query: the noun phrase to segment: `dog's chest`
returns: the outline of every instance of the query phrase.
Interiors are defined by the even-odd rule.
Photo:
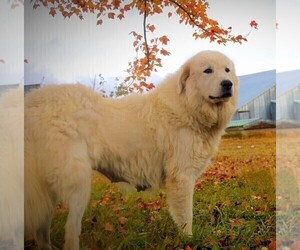
[[[194,142],[193,142],[191,151],[190,156],[191,161],[194,168],[199,171],[199,175],[203,172],[210,162],[210,161],[212,157],[216,152],[219,144],[220,139],[221,138],[217,137],[212,138],[212,137],[204,139],[203,137],[199,136],[198,136],[194,138]]]

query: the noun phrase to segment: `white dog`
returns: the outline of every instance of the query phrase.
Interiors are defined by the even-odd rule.
[[[24,249],[23,243],[24,231],[24,156],[24,94],[20,87],[16,89],[11,89],[0,94],[0,249],[12,249],[17,250]]]
[[[97,170],[114,182],[124,181],[134,185],[139,191],[151,187],[165,187],[170,213],[183,233],[192,234],[192,216],[193,192],[195,181],[205,169],[217,148],[221,136],[234,111],[237,99],[238,83],[233,63],[223,54],[213,51],[203,51],[191,58],[174,74],[165,79],[155,90],[145,95],[132,95],[119,99],[102,98],[96,93],[81,85],[71,85],[49,86],[28,93],[25,102],[25,233],[33,234],[40,248],[51,249],[49,230],[54,205],[59,201],[65,202],[70,209],[65,228],[65,249],[79,249],[79,236],[81,232],[81,220],[89,199],[91,188],[91,169]]]

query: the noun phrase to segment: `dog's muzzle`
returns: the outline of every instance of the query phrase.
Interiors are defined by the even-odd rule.
[[[222,96],[226,96],[227,97],[232,96],[232,89],[233,83],[229,80],[225,80],[221,82],[222,90]]]
[[[212,96],[209,96],[210,99],[217,99],[228,98],[232,96],[232,89],[233,83],[229,80],[223,80],[220,85],[221,85],[221,95],[216,97]]]

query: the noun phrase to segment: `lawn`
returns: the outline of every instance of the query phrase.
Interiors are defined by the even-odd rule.
[[[277,244],[279,248],[288,247],[290,249],[294,250],[300,249],[300,175],[300,129],[282,129],[277,131],[277,156],[276,160],[277,172],[277,188],[276,192],[277,210]]]
[[[275,163],[276,157],[275,131],[266,130],[246,133],[236,132],[223,137],[218,154],[213,159],[211,165],[204,174],[197,182],[195,187],[194,206],[193,237],[189,238],[179,235],[176,227],[168,213],[164,192],[150,193],[136,192],[126,193],[104,180],[95,173],[93,179],[91,200],[82,222],[81,247],[85,249],[193,249],[276,249],[275,239],[276,233]],[[52,243],[61,250],[63,243],[64,225],[68,211],[63,206],[57,206],[51,230]]]

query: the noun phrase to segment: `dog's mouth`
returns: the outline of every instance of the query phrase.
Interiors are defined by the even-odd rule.
[[[210,99],[215,100],[223,99],[232,97],[232,93],[228,93],[230,92],[226,93],[221,96],[216,97],[212,96],[209,96]]]

